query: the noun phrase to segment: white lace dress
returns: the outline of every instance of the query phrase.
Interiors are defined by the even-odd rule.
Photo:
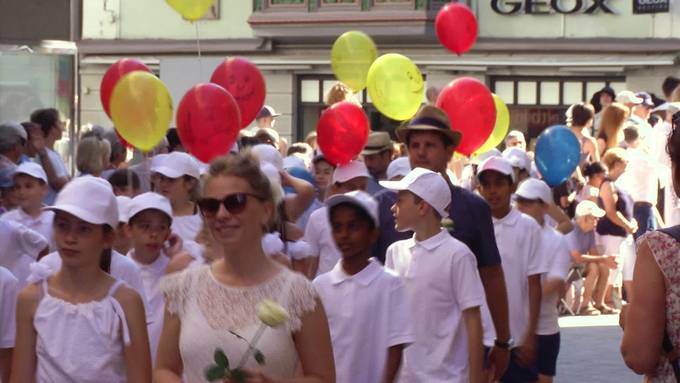
[[[160,284],[166,296],[166,309],[178,316],[181,322],[179,346],[184,368],[184,381],[188,383],[205,382],[204,372],[214,361],[214,351],[218,348],[223,349],[228,358],[232,368],[236,366],[248,348],[247,344],[228,331],[234,331],[246,339],[251,340],[262,322],[257,318],[255,306],[261,301],[266,298],[276,301],[289,311],[290,319],[284,326],[274,329],[267,327],[256,346],[265,356],[265,365],[260,367],[252,357],[245,363],[245,368],[257,369],[276,379],[283,379],[295,376],[298,363],[298,355],[291,335],[301,329],[301,317],[315,309],[317,295],[311,283],[303,276],[283,268],[275,277],[260,285],[243,288],[227,286],[217,281],[210,270],[210,265],[188,269],[180,273],[168,276]]]

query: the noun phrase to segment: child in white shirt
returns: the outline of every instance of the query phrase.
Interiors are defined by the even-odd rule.
[[[18,166],[13,176],[14,188],[18,203],[18,207],[2,215],[2,219],[5,219],[17,222],[39,233],[49,242],[51,251],[55,250],[54,242],[52,238],[52,224],[55,212],[43,210],[43,200],[49,191],[47,181],[47,175],[41,166],[32,162],[25,162]]]
[[[20,289],[26,286],[28,278],[31,274],[30,267],[31,263],[35,262],[40,256],[48,253],[48,242],[42,235],[32,230],[17,222],[0,219],[0,255],[0,266],[7,268],[18,280]]]
[[[551,383],[556,373],[556,364],[560,346],[560,337],[557,304],[561,295],[572,261],[566,240],[562,234],[545,222],[546,213],[553,202],[551,190],[545,182],[535,179],[528,179],[521,183],[516,192],[517,208],[523,213],[533,218],[541,227],[541,237],[539,253],[546,264],[547,271],[542,278],[542,297],[541,306],[537,328],[537,360],[536,364],[540,382]]]
[[[193,157],[186,153],[180,152],[173,152],[166,155],[157,156],[153,159],[151,170],[153,175],[154,191],[160,194],[168,199],[172,208],[172,232],[178,235],[184,240],[194,241],[202,228],[203,222],[194,199],[199,188],[200,170],[198,163]]]
[[[19,289],[17,280],[10,271],[3,267],[0,267],[0,382],[9,382],[9,378],[12,354],[15,345],[16,327],[15,308],[16,310],[16,297]]]
[[[509,323],[513,340],[517,342],[511,350],[511,358],[509,366],[501,381],[506,382],[528,382],[538,380],[534,369],[536,358],[537,341],[536,334],[541,301],[541,275],[547,270],[538,252],[541,234],[539,225],[530,217],[522,213],[511,205],[511,199],[514,188],[514,171],[509,161],[500,157],[491,157],[480,165],[477,176],[480,183],[480,193],[490,206],[492,215],[496,240],[501,257],[508,295]]]
[[[148,330],[153,361],[154,360],[162,328],[164,311],[164,297],[160,289],[160,279],[165,276],[170,259],[165,253],[164,246],[170,235],[170,229],[173,221],[171,203],[160,194],[149,192],[137,196],[132,199],[129,212],[128,230],[131,241],[132,247],[128,255],[139,267],[149,307],[151,321],[148,325]]]
[[[398,191],[398,198],[392,209],[395,219],[396,231],[414,230],[414,238],[396,242],[389,247],[386,254],[386,267],[395,270],[404,282],[409,300],[411,316],[415,332],[415,342],[405,350],[400,381],[432,383],[441,382],[481,382],[483,365],[482,332],[480,308],[485,302],[484,292],[477,268],[476,258],[466,245],[452,237],[441,225],[441,219],[448,216],[448,207],[451,201],[450,187],[441,175],[422,168],[416,168],[400,181],[380,181],[382,187]]]
[[[401,362],[403,348],[414,340],[411,330],[405,288],[397,275],[384,269],[377,260],[370,258],[371,248],[378,235],[378,203],[366,192],[356,191],[331,197],[327,202],[329,219],[333,238],[342,254],[342,258],[331,271],[316,278],[314,284],[324,305],[328,319],[334,352],[337,383],[363,382],[368,383],[391,383],[395,381]]]

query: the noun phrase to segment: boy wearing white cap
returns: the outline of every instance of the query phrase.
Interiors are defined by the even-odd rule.
[[[603,255],[596,246],[595,231],[598,220],[606,214],[596,203],[588,200],[579,203],[576,208],[573,230],[565,236],[570,253],[575,263],[585,266],[585,280],[579,315],[599,315],[600,311],[596,307],[604,304],[605,292],[611,269],[617,268],[616,255]]]
[[[197,161],[187,153],[179,152],[173,152],[166,155],[157,156],[152,160],[151,172],[156,175],[155,184],[155,191],[168,199],[172,209],[172,232],[178,235],[185,240],[195,240],[202,227],[203,223],[196,204],[193,199],[199,186],[200,170]]]
[[[151,192],[146,192],[132,199],[129,209],[128,231],[132,247],[128,255],[139,267],[145,291],[149,305],[151,322],[148,326],[148,330],[152,355],[154,361],[162,328],[164,311],[164,297],[160,289],[160,280],[165,275],[170,259],[164,251],[164,245],[171,233],[170,229],[173,221],[172,210],[170,203],[166,198],[159,194]]]
[[[544,221],[549,207],[553,202],[551,190],[545,182],[535,179],[528,179],[521,183],[516,192],[517,208],[523,213],[533,218],[541,227],[541,238],[539,252],[545,263],[547,271],[542,277],[542,300],[536,333],[538,346],[536,364],[540,382],[551,382],[556,373],[556,363],[560,345],[560,337],[558,319],[557,303],[563,289],[572,261],[564,236]]]
[[[19,223],[41,234],[47,240],[50,245],[50,250],[54,250],[55,247],[52,235],[53,230],[52,225],[55,212],[43,210],[43,200],[48,192],[47,175],[41,166],[35,163],[29,162],[24,162],[16,168],[13,178],[15,193],[17,197],[18,207],[2,215],[2,219],[14,221]]]
[[[330,227],[328,220],[328,213],[326,207],[322,207],[313,212],[310,216],[305,229],[304,239],[310,246],[311,255],[309,265],[305,266],[310,270],[305,270],[308,277],[313,278],[329,271],[333,268],[340,258],[341,254],[333,240]],[[370,176],[368,170],[363,162],[355,160],[347,164],[338,166],[335,170],[329,188],[327,197],[337,194],[347,193],[353,191],[366,191],[368,179]]]
[[[395,228],[399,231],[414,230],[413,238],[393,243],[386,252],[386,267],[396,271],[405,283],[415,334],[415,342],[405,350],[401,381],[408,382],[481,382],[483,365],[482,332],[480,308],[485,302],[484,292],[478,272],[475,256],[467,246],[450,235],[447,230],[441,227],[441,219],[448,217],[448,207],[451,202],[451,194],[448,184],[441,175],[423,168],[416,168],[400,181],[384,181],[380,184],[388,189],[398,191],[397,200],[392,209],[395,219]]]
[[[366,382],[381,382],[390,383],[394,381],[400,366],[404,347],[413,341],[408,304],[404,287],[398,276],[384,269],[378,261],[371,257],[372,246],[378,235],[378,204],[370,195],[361,190],[333,196],[327,202],[328,218],[331,224],[333,239],[342,253],[342,258],[331,271],[316,278],[314,284],[325,307],[330,329],[336,368],[336,382],[341,383]]]
[[[497,245],[501,256],[507,289],[509,308],[509,323],[513,342],[510,364],[505,374],[501,380],[505,382],[520,382],[535,381],[537,377],[534,371],[537,344],[536,333],[541,301],[541,275],[547,270],[538,251],[541,237],[539,225],[530,217],[522,213],[511,205],[511,197],[515,187],[513,166],[506,159],[492,156],[481,164],[478,171],[478,177],[480,185],[480,193],[490,206]]]

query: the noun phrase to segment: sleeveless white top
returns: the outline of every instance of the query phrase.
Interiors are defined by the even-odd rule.
[[[214,362],[214,350],[221,347],[227,356],[232,367],[236,367],[247,349],[247,344],[228,331],[233,331],[250,341],[258,329],[261,323],[256,314],[256,305],[262,300],[266,298],[276,301],[288,311],[290,318],[286,324],[277,328],[267,328],[256,345],[265,357],[265,366],[258,366],[253,357],[246,361],[244,368],[258,369],[276,380],[294,377],[298,363],[298,355],[291,335],[300,330],[302,325],[301,317],[315,309],[317,295],[312,284],[303,276],[284,268],[273,278],[259,285],[243,288],[227,286],[217,281],[210,270],[210,265],[185,270],[179,273],[168,276],[162,281],[161,286],[166,295],[166,309],[179,317],[181,324],[179,346],[184,368],[184,382],[205,382],[204,370]]]
[[[43,295],[35,313],[33,324],[37,334],[36,347],[37,362],[36,383],[83,383],[92,382],[123,383],[127,381],[127,371],[123,353],[124,345],[129,345],[130,341],[129,331],[124,311],[113,295],[124,282],[116,280],[102,300],[77,304],[73,304],[49,295],[46,278],[41,283]]]

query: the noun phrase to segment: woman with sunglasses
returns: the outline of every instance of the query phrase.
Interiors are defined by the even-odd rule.
[[[256,305],[264,299],[275,300],[288,311],[289,319],[280,327],[266,329],[256,345],[265,357],[265,364],[260,367],[252,356],[244,364],[248,382],[270,382],[284,380],[288,382],[335,382],[333,358],[326,315],[312,284],[301,275],[292,272],[265,255],[261,245],[261,240],[274,211],[273,197],[269,180],[261,171],[257,160],[245,153],[217,159],[212,163],[198,204],[211,236],[211,244],[222,257],[208,265],[192,268],[167,277],[161,285],[166,295],[166,311],[155,372],[155,382],[205,382],[204,372],[214,361],[214,353],[217,348],[224,350],[233,369],[247,350],[249,346],[230,331],[251,340],[261,323],[256,314]]]

